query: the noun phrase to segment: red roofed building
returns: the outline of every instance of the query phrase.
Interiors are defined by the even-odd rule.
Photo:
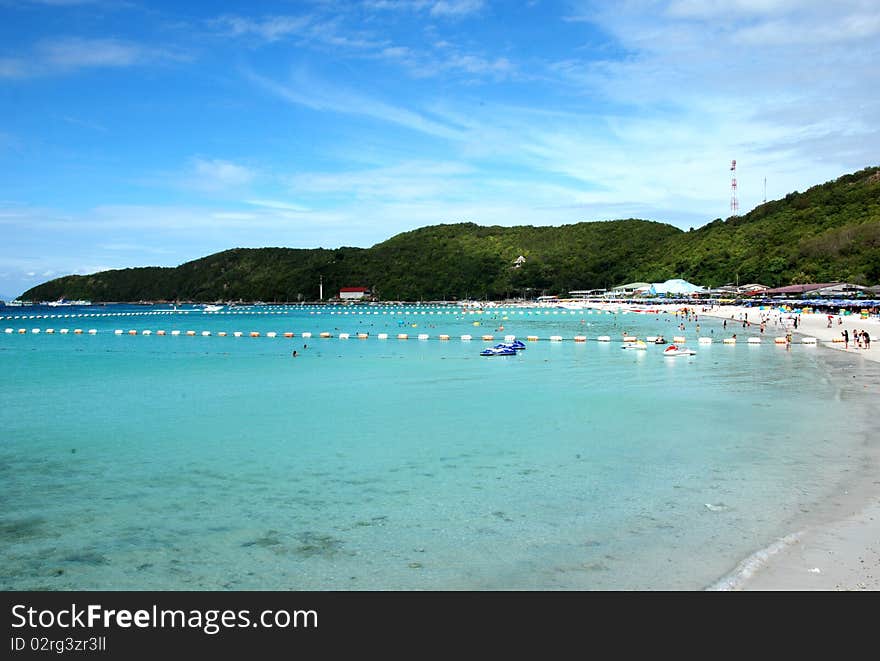
[[[342,300],[360,300],[370,295],[369,289],[364,287],[344,287],[339,290],[339,298]]]

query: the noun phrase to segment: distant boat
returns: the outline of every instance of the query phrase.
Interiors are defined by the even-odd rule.
[[[205,305],[203,312],[207,313],[211,313],[218,312],[224,309],[225,305],[218,305]]]
[[[56,301],[48,302],[48,307],[71,306],[86,306],[91,305],[91,301],[83,300],[78,300],[70,301],[65,299],[62,297]]]
[[[625,342],[621,348],[624,349],[635,349],[644,350],[648,348],[645,342],[641,340],[635,340],[637,341]]]

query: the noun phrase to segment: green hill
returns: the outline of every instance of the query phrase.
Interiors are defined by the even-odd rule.
[[[703,285],[716,286],[739,279],[740,283],[757,282],[774,286],[815,282],[845,281],[860,284],[874,284],[880,281],[880,168],[874,167],[813,187],[802,193],[793,192],[780,200],[764,203],[743,216],[716,220],[698,229],[673,237],[664,245],[655,247],[639,267],[632,269],[633,280],[656,281],[674,277],[681,277]]]
[[[800,282],[841,280],[865,284],[880,282],[880,168],[873,167],[763,205],[742,216],[716,220],[688,233],[666,224],[634,219],[555,226],[482,227],[471,223],[435,225],[400,234],[370,248],[304,249],[274,248],[228,250],[171,268],[149,267],[107,271],[85,276],[64,276],[33,288],[21,296],[30,300],[52,300],[60,297],[101,301],[180,300],[206,301],[223,300],[299,301],[317,299],[319,278],[323,278],[325,297],[330,297],[343,286],[369,286],[384,300],[421,300],[467,298],[497,298],[607,287],[633,280],[656,281],[678,276],[711,287],[736,280],[775,286]],[[521,255],[526,258],[521,268],[514,268],[514,260]]]

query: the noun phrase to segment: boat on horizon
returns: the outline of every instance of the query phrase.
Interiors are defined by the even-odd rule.
[[[71,301],[62,297],[57,300],[46,303],[50,307],[75,306],[87,306],[91,305],[91,301],[85,300],[75,300]]]

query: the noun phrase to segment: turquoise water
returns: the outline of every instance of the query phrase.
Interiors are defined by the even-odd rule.
[[[118,316],[36,318],[57,311],[31,310],[34,319],[1,319],[0,358],[4,384],[0,398],[0,558],[0,587],[7,589],[697,589],[713,583],[746,555],[783,535],[860,464],[862,436],[877,406],[863,385],[866,368],[820,347],[749,346],[740,327],[737,346],[722,345],[720,322],[700,317],[702,334],[716,337],[715,345],[698,345],[692,322],[684,333],[697,356],[665,359],[657,346],[644,351],[620,350],[621,333],[677,335],[674,315],[605,315],[528,309],[466,316],[450,307],[339,309],[253,308],[231,314],[134,314]],[[542,337],[513,358],[479,358],[482,333]],[[350,332],[352,339],[300,338],[302,332]],[[76,310],[80,313],[150,312],[142,306]],[[114,335],[115,330],[153,330],[152,336]],[[612,335],[612,343],[593,342],[598,335]],[[567,338],[561,343],[545,341],[553,333]]]

